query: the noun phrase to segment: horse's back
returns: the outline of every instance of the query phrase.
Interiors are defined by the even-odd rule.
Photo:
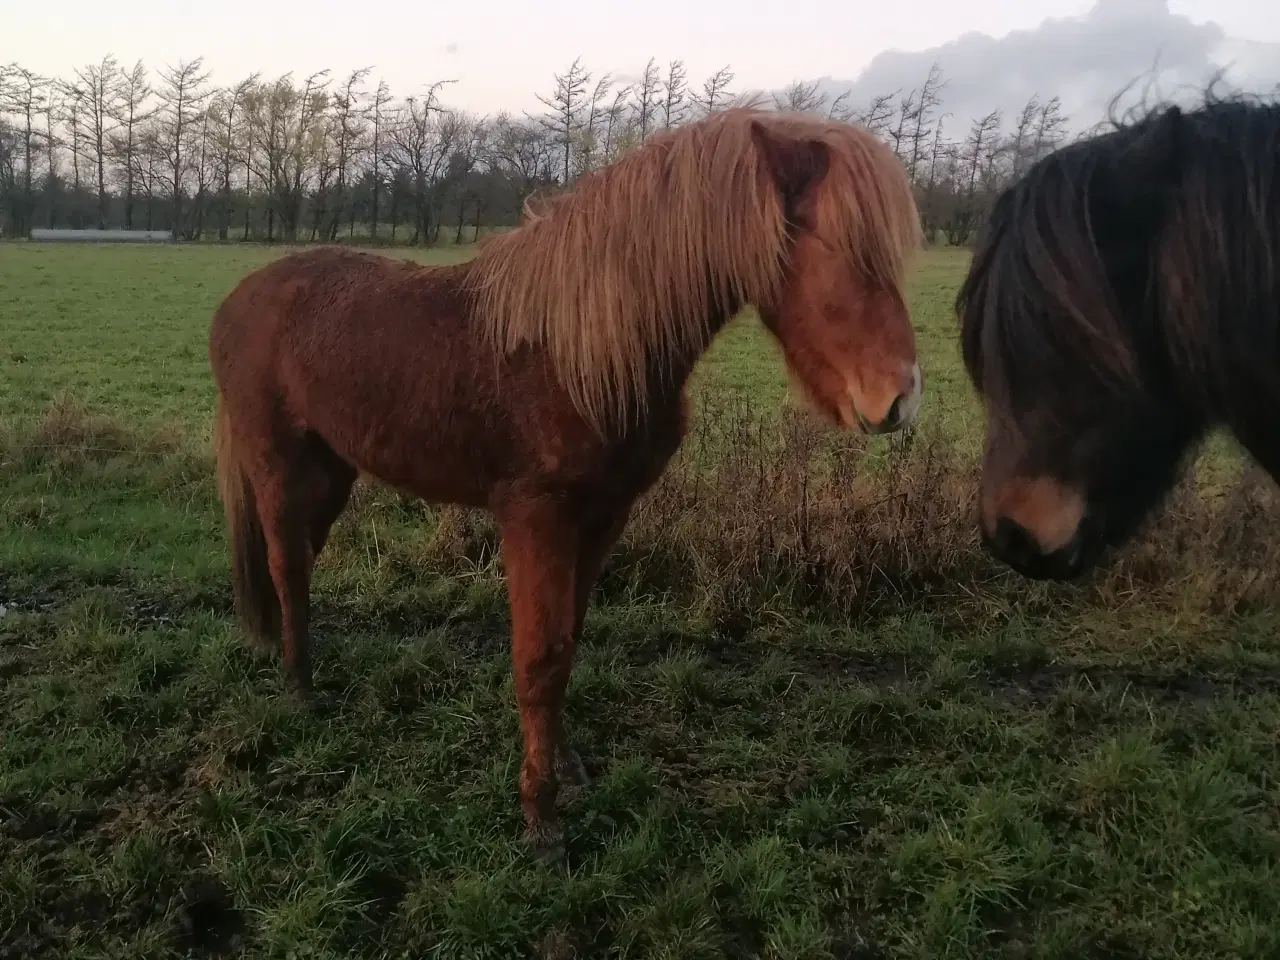
[[[276,368],[302,353],[313,353],[320,342],[339,349],[344,338],[350,338],[359,316],[375,305],[400,279],[420,268],[373,254],[332,246],[292,253],[272,261],[247,274],[225,297],[214,314],[209,336],[209,352],[215,378],[224,389],[234,388],[226,381],[243,372],[259,382],[279,372]]]
[[[644,474],[652,457],[643,452],[635,465],[627,443],[602,440],[576,412],[541,350],[527,347],[505,355],[483,341],[466,280],[468,266],[426,267],[339,248],[312,250],[283,257],[247,275],[220,305],[210,335],[210,356],[223,406],[241,434],[278,448],[309,436],[323,441],[340,459],[364,472],[435,501],[485,505],[492,491],[516,480],[578,483],[607,467],[630,476]],[[677,396],[670,411],[663,409],[661,435],[676,442],[682,429]]]
[[[450,478],[480,476],[490,472],[473,438],[484,433],[498,446],[506,442],[501,413],[496,407],[492,365],[478,362],[478,348],[457,268],[433,268],[341,248],[322,248],[283,257],[247,275],[218,308],[210,335],[210,357],[223,403],[249,433],[278,438],[310,434],[323,440],[339,457],[369,473],[428,494],[437,488],[451,498],[473,500],[480,494],[468,483],[433,481],[425,475],[447,474]]]
[[[260,267],[243,277],[221,302],[215,314],[210,339],[218,339],[242,328],[262,332],[276,324],[295,321],[306,316],[316,317],[316,311],[301,312],[298,308],[304,300],[322,299],[340,310],[343,301],[358,302],[371,286],[375,288],[414,269],[411,265],[369,253],[334,246],[287,254]]]

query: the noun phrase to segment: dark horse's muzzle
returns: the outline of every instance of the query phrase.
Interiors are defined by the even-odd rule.
[[[1052,552],[1043,552],[1038,542],[1023,526],[1006,517],[999,518],[994,532],[989,532],[984,525],[980,525],[983,548],[992,556],[1019,574],[1030,579],[1061,581],[1075,579],[1087,572],[1097,561],[1106,546],[1102,525],[1093,514],[1087,514],[1068,543]]]

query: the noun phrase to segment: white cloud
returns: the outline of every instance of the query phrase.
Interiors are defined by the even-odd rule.
[[[1171,13],[1165,0],[1101,0],[1083,16],[1048,19],[1033,29],[1017,30],[997,39],[974,31],[936,47],[918,51],[889,50],[877,55],[853,81],[822,78],[821,89],[831,97],[850,89],[849,104],[865,104],[875,96],[919,87],[935,60],[946,79],[942,110],[953,115],[948,121],[953,131],[998,107],[1009,120],[1033,94],[1043,100],[1057,95],[1074,128],[1084,129],[1105,118],[1111,99],[1124,92],[1118,106],[1122,109],[1145,95],[1156,100],[1198,95],[1212,75],[1223,70],[1226,84],[1266,92],[1280,82],[1280,45],[1229,37],[1215,22],[1197,24],[1188,17]]]

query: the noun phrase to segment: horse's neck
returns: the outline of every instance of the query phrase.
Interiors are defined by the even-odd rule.
[[[674,355],[674,351],[665,357],[657,354],[650,356],[648,386],[652,397],[668,393],[678,402],[695,368],[708,351],[712,343],[732,318],[737,315],[740,309],[726,310],[716,307],[706,321],[704,328],[705,335],[683,355]]]

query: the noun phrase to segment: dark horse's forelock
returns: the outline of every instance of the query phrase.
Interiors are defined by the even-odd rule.
[[[956,298],[965,368],[978,391],[1004,409],[1025,410],[1034,403],[1061,416],[1081,407],[1158,397],[1172,387],[1211,417],[1227,416],[1225,369],[1276,361],[1277,256],[1280,251],[1280,104],[1257,97],[1209,95],[1195,110],[1162,105],[1128,121],[1112,121],[1112,130],[1066,145],[1040,161],[999,197],[978,239],[970,271]]]
[[[1092,397],[1112,396],[1130,389],[1137,379],[1129,323],[1108,278],[1089,210],[1090,188],[1100,166],[1127,134],[1115,131],[1101,138],[1067,145],[1040,161],[999,196],[975,246],[972,267],[957,296],[956,307],[962,321],[962,351],[966,369],[976,388],[997,402],[1017,409],[1053,390],[1087,390]],[[1082,354],[1091,357],[1088,364],[1077,363]]]

